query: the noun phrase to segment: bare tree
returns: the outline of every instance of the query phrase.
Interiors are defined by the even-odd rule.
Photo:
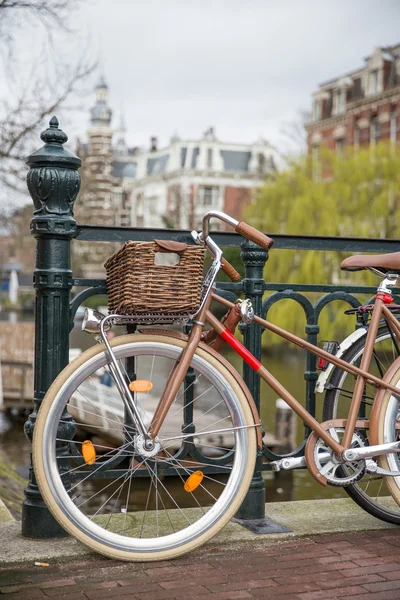
[[[281,131],[281,133],[287,140],[291,150],[291,153],[300,154],[305,154],[307,147],[307,136],[305,128],[306,123],[310,120],[310,112],[305,110],[299,110],[295,119],[292,120],[283,124]]]
[[[76,14],[76,9],[82,0],[0,0],[0,75],[6,83],[0,94],[0,186],[19,191],[25,191],[24,179],[26,171],[25,158],[37,143],[38,132],[43,128],[47,119],[62,107],[71,107],[70,101],[79,91],[81,83],[91,72],[95,66],[93,62],[86,59],[86,52],[80,52],[83,57],[71,62],[60,55],[54,43],[55,34],[66,36],[73,34],[70,24],[72,15]],[[40,32],[41,42],[31,57],[30,64],[19,64],[17,48],[21,43],[21,36],[31,29]],[[34,46],[30,38],[29,45]]]

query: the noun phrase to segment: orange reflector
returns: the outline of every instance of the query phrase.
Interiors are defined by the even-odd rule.
[[[94,446],[91,441],[87,440],[83,442],[82,447],[82,454],[84,459],[87,464],[91,465],[95,463],[96,459],[96,452]]]
[[[134,392],[148,392],[152,390],[153,386],[152,382],[147,380],[136,380],[129,383],[129,389]]]
[[[195,490],[201,483],[203,479],[204,475],[204,473],[200,471],[195,471],[195,472],[191,474],[187,480],[184,485],[184,490],[187,492],[191,492]]]

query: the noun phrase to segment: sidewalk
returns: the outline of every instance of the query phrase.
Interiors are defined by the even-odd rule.
[[[276,600],[317,600],[350,598],[354,600],[391,600],[400,598],[400,529],[371,532],[315,536],[299,540],[269,543],[236,544],[232,547],[209,546],[175,561],[155,563],[123,563],[98,557],[43,568],[31,566],[0,570],[0,598],[15,600],[99,600],[115,598],[142,600],[223,600],[269,598]]]
[[[92,553],[69,538],[53,541],[26,540],[20,536],[20,522],[7,522],[0,526],[0,599],[21,600],[96,600],[116,598],[142,600],[227,600],[261,598],[276,600],[319,600],[349,598],[353,600],[385,600],[400,599],[400,529],[383,523],[365,513],[348,499],[267,504],[267,513],[277,521],[292,528],[291,534],[257,535],[232,522],[204,547],[179,559],[155,563],[126,563],[109,560]],[[49,562],[49,567],[34,566],[34,561]]]

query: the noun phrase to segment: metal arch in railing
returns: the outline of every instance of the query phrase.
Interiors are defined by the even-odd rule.
[[[73,286],[87,286],[72,299],[70,303],[70,330],[72,330],[74,326],[74,319],[77,311],[80,306],[89,298],[95,296],[103,295],[107,295],[107,289],[106,285],[105,280],[95,280],[94,282],[91,280],[76,280],[77,279],[73,280]]]
[[[267,297],[262,303],[262,313],[264,318],[266,319],[268,312],[273,305],[279,301],[285,299],[289,299],[294,301],[298,303],[303,308],[306,318],[307,323],[314,318],[314,309],[312,304],[310,300],[303,295],[290,289],[289,285],[286,290],[280,291],[275,292]]]
[[[262,303],[262,315],[266,320],[269,310],[278,302],[287,299],[295,301],[297,303],[303,308],[306,320],[306,332],[308,326],[313,324],[309,322],[315,321],[315,311],[311,301],[302,294],[295,292],[288,286],[286,290],[277,291],[271,294],[264,299]],[[279,455],[268,448],[264,442],[263,447],[263,455],[269,460],[277,460],[284,456],[298,456],[302,455],[305,444],[304,439],[299,446],[291,452],[284,455]],[[270,470],[270,465],[263,463],[263,470]],[[308,367],[309,357],[307,353],[307,371],[305,371],[305,376],[309,369]],[[308,411],[308,395],[306,395],[306,404]],[[309,382],[307,380],[307,387]]]
[[[263,310],[266,318],[268,312],[271,307],[278,302],[285,299],[290,299],[295,301],[302,306],[306,319],[305,331],[307,335],[307,340],[316,346],[319,330],[319,319],[322,309],[330,303],[338,300],[347,302],[353,307],[357,307],[362,304],[354,295],[342,290],[336,291],[331,291],[321,297],[312,305],[311,301],[298,291],[294,292],[288,285],[288,289],[275,292],[267,297],[263,302]],[[306,357],[306,369],[304,373],[304,377],[306,381],[306,395],[305,402],[307,410],[315,417],[316,411],[315,384],[318,377],[318,373],[316,369],[317,359],[311,352],[307,352]],[[293,456],[298,456],[302,454],[309,431],[305,426],[304,439],[300,445],[292,452],[280,455],[272,451],[264,444],[263,451],[264,456],[269,460],[277,460],[284,457]],[[270,466],[264,463],[263,470],[269,470]],[[318,291],[320,286],[314,285],[314,291]],[[268,283],[265,287],[269,287]]]

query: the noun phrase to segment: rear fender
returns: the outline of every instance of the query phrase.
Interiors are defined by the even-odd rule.
[[[341,343],[335,356],[339,359],[346,352],[348,348],[352,345],[359,339],[365,335],[367,331],[367,327],[363,327],[356,330],[346,338]],[[315,390],[316,393],[323,393],[325,390],[325,386],[330,377],[335,365],[329,363],[328,367],[323,372],[322,370],[320,374],[316,383]]]

